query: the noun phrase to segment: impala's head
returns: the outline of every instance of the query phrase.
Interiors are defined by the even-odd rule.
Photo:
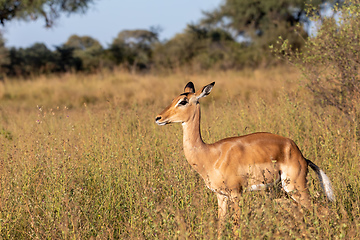
[[[168,107],[163,110],[160,114],[156,116],[156,123],[159,125],[163,125],[174,122],[179,122],[184,123],[190,120],[196,113],[197,106],[199,102],[199,99],[209,95],[215,83],[215,82],[205,86],[199,91],[195,92],[195,88],[193,83],[189,82],[185,87],[183,93],[176,97]]]

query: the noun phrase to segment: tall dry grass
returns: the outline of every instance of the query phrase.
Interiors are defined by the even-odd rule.
[[[312,97],[299,83],[299,74],[290,69],[277,68],[265,70],[234,72],[210,72],[199,75],[180,74],[165,76],[133,75],[120,72],[109,72],[93,75],[70,75],[41,77],[25,81],[6,80],[0,87],[0,235],[2,239],[151,239],[194,238],[211,239],[216,238],[217,224],[217,205],[215,195],[206,188],[202,180],[191,168],[183,156],[181,126],[175,124],[161,127],[154,124],[154,118],[183,88],[188,81],[193,81],[198,88],[213,81],[217,82],[210,96],[202,100],[202,135],[207,143],[226,137],[260,131],[273,132],[293,139],[307,158],[311,159],[325,171],[332,181],[337,199],[336,203],[329,205],[325,199],[315,174],[310,173],[308,177],[314,211],[305,211],[277,191],[244,194],[239,204],[242,208],[238,234],[240,238],[271,239],[277,238],[354,239],[359,238],[359,149],[356,124],[350,123],[335,110],[312,105]],[[233,238],[231,217],[229,217],[222,238]],[[329,214],[315,214],[320,206],[328,206]]]

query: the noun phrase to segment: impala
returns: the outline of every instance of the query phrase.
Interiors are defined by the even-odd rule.
[[[215,82],[208,85],[196,92],[193,83],[189,82],[185,87],[184,92],[175,98],[170,105],[161,112],[156,118],[156,122],[159,126],[175,122],[182,122],[183,132],[183,147],[187,161],[203,178],[207,187],[217,194],[218,206],[218,216],[221,221],[226,214],[228,203],[233,201],[236,208],[240,195],[245,191],[252,191],[264,189],[281,181],[281,185],[291,198],[306,208],[310,208],[310,197],[306,178],[309,166],[316,172],[323,190],[330,201],[334,201],[335,197],[329,179],[323,171],[311,161],[305,158],[295,143],[291,139],[269,133],[262,132],[236,137],[226,138],[212,144],[207,144],[203,142],[200,132],[200,99],[210,94]]]

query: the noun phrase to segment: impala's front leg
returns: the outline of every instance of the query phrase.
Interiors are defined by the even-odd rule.
[[[223,231],[223,229],[225,218],[227,212],[228,202],[228,198],[224,195],[217,193],[218,207],[218,238],[220,238],[221,234]]]

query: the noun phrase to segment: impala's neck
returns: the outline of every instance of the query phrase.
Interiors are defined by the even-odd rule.
[[[196,171],[197,171],[202,175],[203,171],[207,169],[210,165],[209,159],[203,156],[206,154],[208,146],[203,142],[200,131],[200,107],[201,106],[197,105],[194,116],[188,121],[182,124],[183,128],[183,142],[184,150],[186,158],[190,165],[194,167]]]

